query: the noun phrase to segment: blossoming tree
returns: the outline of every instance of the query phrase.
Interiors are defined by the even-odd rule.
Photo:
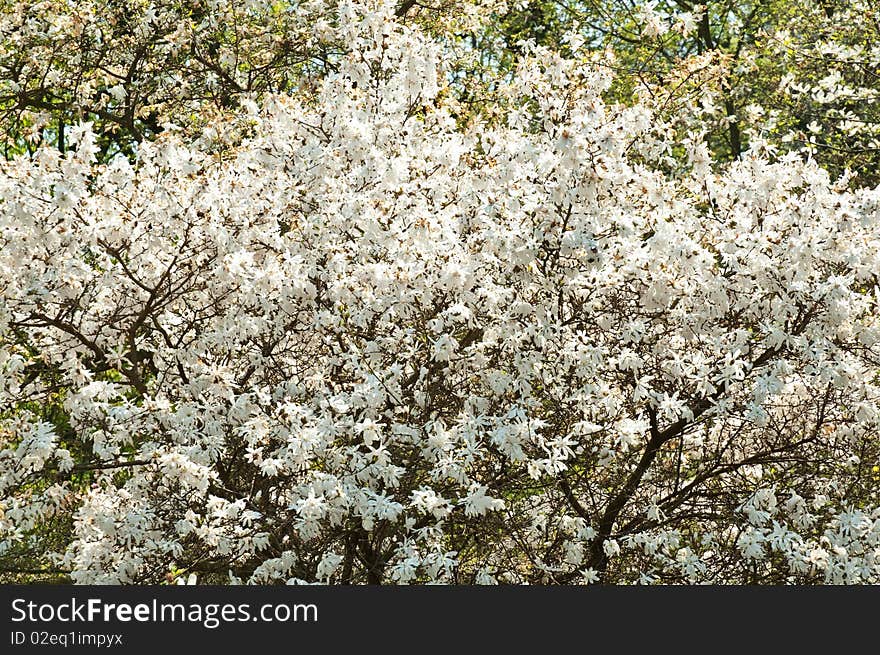
[[[0,556],[12,572],[25,560],[66,572],[75,583],[155,583],[185,571],[209,582],[291,583],[880,582],[879,366],[880,362],[880,197],[875,189],[849,190],[810,160],[754,141],[737,161],[714,169],[699,134],[684,136],[650,104],[614,105],[602,101],[611,79],[602,58],[573,60],[528,43],[498,102],[503,121],[484,121],[461,110],[438,42],[398,20],[393,2],[341,2],[333,28],[346,53],[316,88],[245,103],[235,117],[236,147],[219,148],[208,131],[192,139],[169,131],[137,145],[136,156],[98,163],[96,137],[88,123],[68,131],[68,152],[47,148],[2,164],[0,199]]]

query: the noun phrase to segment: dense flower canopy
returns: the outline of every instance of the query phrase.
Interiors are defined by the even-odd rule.
[[[649,98],[617,104],[606,97],[614,81],[607,52],[571,57],[556,49],[523,41],[515,66],[495,89],[494,112],[467,113],[443,41],[402,19],[394,2],[339,2],[327,39],[343,46],[326,75],[295,91],[245,99],[227,118],[191,132],[170,127],[126,153],[103,158],[93,124],[82,122],[66,132],[67,151],[47,146],[3,163],[0,188],[0,558],[27,552],[82,583],[157,583],[187,571],[208,582],[301,583],[880,582],[880,192],[833,177],[806,152],[784,152],[757,134],[733,162],[715,166],[699,123],[706,107],[695,101],[672,113]]]

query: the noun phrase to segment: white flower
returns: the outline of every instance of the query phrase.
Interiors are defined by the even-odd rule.
[[[465,514],[469,516],[478,516],[490,511],[496,511],[504,508],[505,505],[503,500],[490,497],[485,494],[489,490],[483,485],[473,484],[469,490],[469,495],[461,502],[464,506]]]
[[[446,334],[441,334],[434,342],[432,346],[432,355],[434,360],[440,362],[447,362],[451,360],[459,345],[456,339],[450,335]]]
[[[119,102],[123,102],[126,98],[127,94],[125,87],[120,84],[114,86],[107,89],[108,93],[112,96],[115,101]]]

